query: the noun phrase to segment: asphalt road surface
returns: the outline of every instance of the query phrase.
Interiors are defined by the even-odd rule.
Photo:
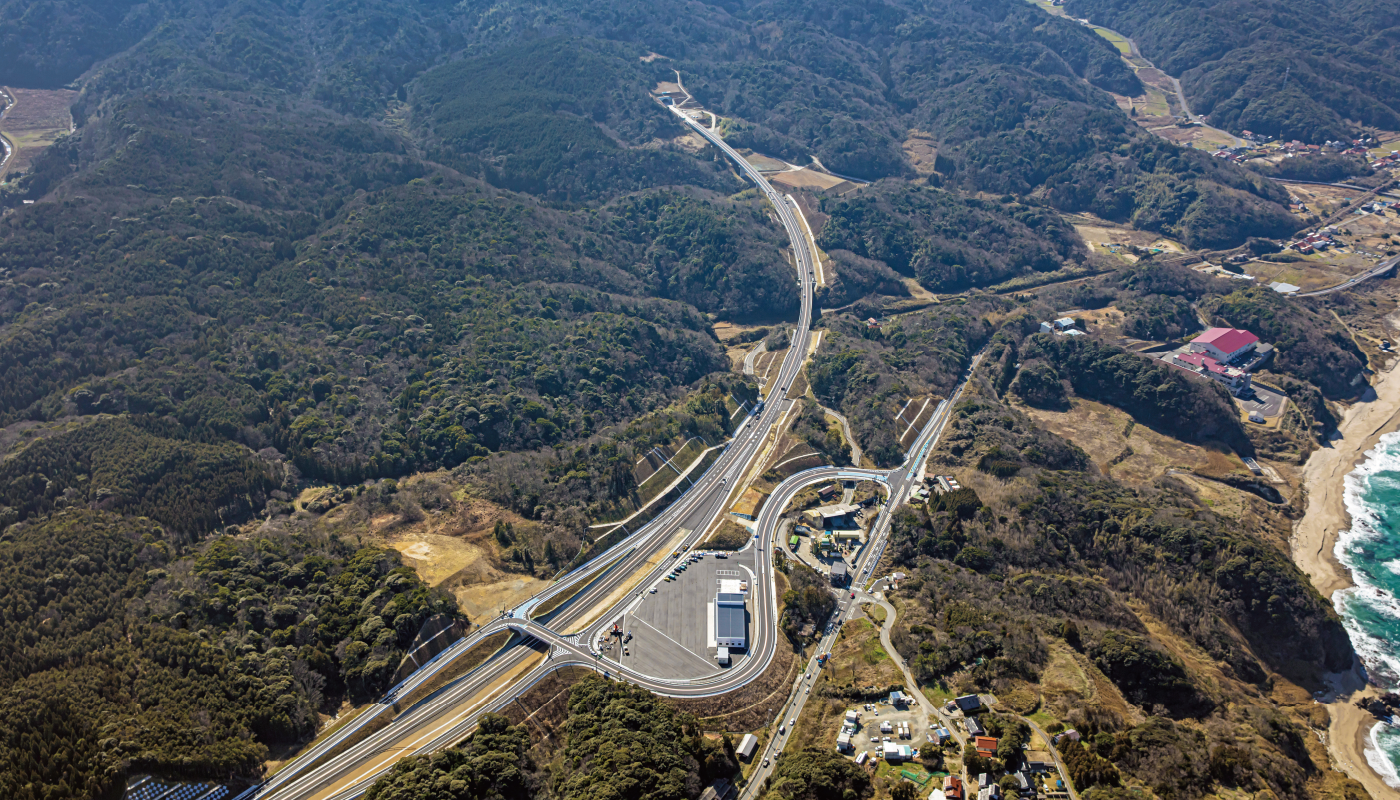
[[[792,341],[761,412],[744,421],[716,463],[675,503],[650,523],[505,616],[488,622],[395,688],[384,699],[241,798],[349,800],[359,796],[400,758],[449,747],[469,733],[482,713],[502,707],[562,666],[585,666],[669,696],[711,696],[735,690],[763,674],[777,647],[777,599],[772,574],[772,535],[787,499],[808,485],[850,473],[853,479],[881,479],[891,488],[887,508],[892,510],[909,495],[930,448],[942,430],[958,394],[943,403],[910,450],[910,461],[893,472],[820,468],[795,475],[776,490],[759,521],[760,536],[751,557],[755,575],[750,587],[750,648],[740,663],[705,677],[680,678],[647,674],[631,665],[605,661],[593,645],[641,597],[631,592],[599,616],[595,612],[685,530],[680,548],[687,551],[725,510],[732,491],[763,455],[767,435],[793,406],[784,396],[803,365],[809,344],[815,257],[792,209],[764,178],[717,135],[677,111],[686,124],[730,157],[769,200],[790,238],[802,294],[801,312]],[[517,641],[534,647],[511,647],[393,718],[393,700],[424,684],[478,642],[507,629],[517,634]],[[886,512],[876,521],[875,534],[856,567],[866,576],[883,554],[890,516]],[[551,614],[549,626],[529,620],[530,611],[560,594],[578,592]],[[663,556],[638,585],[642,594],[672,569],[672,559]],[[843,621],[854,608],[847,593],[837,615]],[[592,621],[576,634],[562,634],[591,617]]]

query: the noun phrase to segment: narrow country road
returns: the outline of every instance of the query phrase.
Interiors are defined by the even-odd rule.
[[[892,660],[898,667],[912,691],[908,692],[917,698],[922,707],[928,710],[947,727],[961,745],[966,744],[966,735],[958,730],[953,724],[952,718],[948,716],[928,699],[913,676],[904,659],[891,643],[890,635],[896,619],[897,613],[893,605],[883,598],[869,597],[868,602],[876,603],[886,611],[886,618],[880,630],[880,641]],[[1052,745],[1052,738],[1036,723],[1027,717],[1015,715],[1029,726],[1035,734],[1043,739],[1056,764],[1061,780],[1063,780],[1071,800],[1079,800],[1079,796],[1069,780],[1067,771],[1056,748]],[[964,773],[963,778],[966,785],[972,785],[968,781],[969,777]]]

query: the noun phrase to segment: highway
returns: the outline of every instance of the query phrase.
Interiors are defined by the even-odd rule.
[[[745,484],[765,454],[769,435],[795,404],[785,394],[802,367],[809,345],[814,285],[814,254],[790,204],[752,166],[709,130],[680,113],[683,121],[730,157],[771,202],[792,243],[802,293],[801,312],[787,352],[762,408],[743,422],[715,464],[658,517],[506,615],[487,622],[390,691],[385,698],[283,768],[273,778],[241,795],[239,800],[349,800],[360,796],[400,758],[447,748],[467,736],[482,713],[500,708],[561,667],[583,666],[667,696],[702,697],[728,693],[759,677],[771,662],[778,645],[778,600],[772,574],[773,535],[788,500],[805,487],[835,479],[878,480],[889,487],[889,498],[857,565],[862,577],[875,568],[887,542],[889,513],[911,492],[929,450],[946,425],[954,398],[944,401],[916,441],[904,466],[891,471],[822,467],[794,475],[777,488],[757,521],[757,572],[750,596],[751,615],[749,655],[733,668],[683,680],[649,677],[604,658],[590,646],[645,590],[672,568],[671,551],[690,549],[728,507],[734,489]],[[515,634],[506,649],[393,718],[395,701],[429,682],[470,648],[505,630]],[[548,614],[548,623],[531,619],[532,612],[554,597],[574,594]],[[854,607],[845,596],[839,612],[843,620]]]
[[[761,547],[759,568],[763,579],[752,588],[751,655],[738,668],[698,681],[674,682],[636,675],[603,660],[587,646],[633,598],[630,593],[616,597],[648,562],[664,556],[638,586],[649,585],[671,566],[664,553],[693,545],[728,506],[732,489],[742,484],[764,453],[768,437],[794,404],[784,396],[801,369],[808,350],[813,306],[813,253],[791,207],[762,175],[712,132],[677,111],[683,121],[729,156],[770,201],[792,244],[802,296],[799,319],[788,350],[761,410],[743,422],[717,462],[677,501],[653,521],[512,612],[481,627],[388,694],[386,698],[286,766],[271,779],[241,797],[283,800],[357,797],[399,758],[452,745],[470,731],[479,715],[506,702],[560,666],[582,663],[672,696],[700,696],[731,691],[761,675],[776,647],[777,598],[771,579],[771,548]],[[540,665],[529,664],[540,655],[531,649],[513,646],[386,724],[382,720],[393,713],[393,700],[426,683],[474,645],[506,628],[549,646],[549,656]],[[548,626],[529,621],[529,612],[559,594],[578,592],[553,613]],[[613,598],[612,610],[593,619],[594,612]],[[586,628],[570,637],[558,633],[578,624]],[[379,731],[365,735],[374,725],[383,725]]]

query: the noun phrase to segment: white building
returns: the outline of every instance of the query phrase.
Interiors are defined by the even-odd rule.
[[[736,753],[743,759],[751,759],[756,749],[758,742],[757,737],[753,734],[746,734],[741,741],[740,745],[736,749]]]
[[[1229,328],[1210,328],[1190,342],[1188,348],[1191,352],[1203,354],[1225,363],[1232,363],[1242,358],[1257,347],[1260,341],[1258,337],[1248,331]]]
[[[714,606],[716,645],[721,648],[745,649],[747,645],[747,617],[744,593],[719,591],[716,595]]]

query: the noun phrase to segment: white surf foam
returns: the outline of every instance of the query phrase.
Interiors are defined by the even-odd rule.
[[[1364,755],[1368,763],[1387,785],[1396,788],[1400,788],[1400,775],[1397,771],[1395,761],[1400,758],[1400,740],[1395,739],[1397,735],[1385,722],[1378,722],[1370,731],[1364,751]]]

